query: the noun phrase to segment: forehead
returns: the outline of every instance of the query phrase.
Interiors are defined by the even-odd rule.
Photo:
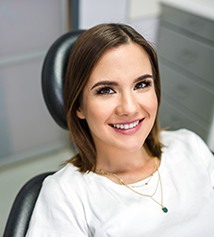
[[[152,70],[150,60],[148,55],[146,51],[139,45],[135,43],[131,42],[130,43],[124,44],[118,47],[112,48],[106,51],[100,58],[94,67],[89,78],[89,82],[94,80],[111,79],[111,80],[119,78],[135,78],[143,74],[148,73],[152,74]]]

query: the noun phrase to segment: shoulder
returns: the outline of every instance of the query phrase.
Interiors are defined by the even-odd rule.
[[[200,160],[208,161],[206,160],[214,160],[212,154],[210,150],[206,144],[202,139],[202,138],[195,133],[189,130],[185,129],[178,129],[180,130],[172,131],[162,131],[161,134],[161,141],[163,145],[163,153],[166,153],[172,155],[176,154],[183,157],[192,157],[191,159],[197,160],[197,156]]]
[[[192,147],[194,147],[195,150],[195,145],[198,144],[204,144],[204,141],[195,133],[189,130],[185,129],[178,129],[180,130],[172,131],[164,131],[166,130],[161,131],[161,136],[160,134],[161,140],[162,144],[163,142],[164,147],[173,148],[178,147],[187,148],[188,150]]]
[[[181,140],[183,140],[187,137],[185,136],[189,137],[193,137],[198,136],[195,133],[189,130],[185,129],[179,129],[177,130],[162,130],[160,136],[161,134],[161,140],[165,142],[168,142],[175,139],[175,138]]]
[[[82,179],[82,177],[84,174],[79,172],[77,167],[70,163],[69,163],[52,175],[48,177],[45,181],[47,182],[53,180],[59,182],[69,182],[69,184],[71,180]]]
[[[45,212],[50,211],[50,207],[53,212],[57,210],[63,210],[69,213],[71,209],[73,213],[82,211],[83,214],[83,204],[86,199],[86,181],[84,181],[84,173],[80,173],[72,164],[67,164],[67,165],[54,174],[49,176],[44,180],[37,202],[37,209],[40,212]],[[71,215],[71,213],[68,214]]]
[[[42,187],[42,192],[46,195],[51,195],[52,193],[59,198],[63,196],[63,198],[70,197],[74,198],[77,196],[81,196],[81,192],[84,192],[84,188],[87,184],[87,180],[85,177],[86,174],[79,172],[77,168],[71,164],[67,164],[67,165],[58,171],[54,174],[47,177],[44,181]]]
[[[54,174],[49,176],[45,179],[35,206],[31,220],[30,225],[27,236],[86,236],[87,230],[87,224],[85,220],[85,214],[81,190],[79,184],[82,180],[82,175],[72,164],[67,164],[66,166]]]
[[[214,159],[213,155],[207,145],[200,136],[199,136],[195,133],[186,129],[178,129],[180,130],[172,131],[162,131],[161,134],[161,141],[164,147],[163,148],[163,154],[166,154],[171,157],[179,157],[179,160],[185,159],[186,160],[190,160],[194,162],[197,162],[206,167],[210,170],[214,171]]]

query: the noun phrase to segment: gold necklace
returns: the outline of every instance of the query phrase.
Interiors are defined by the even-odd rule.
[[[129,185],[129,187],[134,188],[139,188],[149,185],[149,183],[151,180],[153,176],[153,175],[157,170],[156,158],[154,158],[154,168],[152,172],[147,178],[148,180],[144,183],[140,185]]]
[[[157,184],[153,193],[151,194],[144,194],[136,190],[130,185],[125,184],[125,183],[122,178],[121,178],[117,175],[113,173],[105,171],[101,169],[96,169],[96,173],[102,175],[108,176],[112,176],[116,178],[117,179],[119,184],[122,185],[127,188],[131,191],[143,197],[147,197],[149,198],[156,203],[161,206],[162,211],[165,213],[169,212],[168,211],[168,207],[167,209],[163,204],[163,189],[161,177],[160,173],[158,168],[157,167],[158,179]],[[160,202],[155,199],[154,200],[154,195],[155,195],[157,191],[159,186],[160,186],[161,200]]]

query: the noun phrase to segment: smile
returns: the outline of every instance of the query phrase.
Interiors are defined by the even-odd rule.
[[[123,130],[126,130],[134,128],[143,120],[139,120],[132,123],[126,124],[112,124],[112,127]]]

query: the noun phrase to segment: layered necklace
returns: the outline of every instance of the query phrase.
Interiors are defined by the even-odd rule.
[[[136,190],[137,186],[138,188],[139,186],[128,185],[124,182],[122,178],[120,178],[117,174],[105,171],[101,169],[96,169],[96,173],[100,175],[107,176],[111,176],[115,178],[118,182],[121,186],[122,185],[128,189],[136,194],[140,195],[140,196],[149,198],[153,201],[160,206],[163,212],[166,213],[168,212],[168,208],[164,206],[163,201],[163,190],[162,181],[159,169],[157,166],[156,162],[156,158],[154,158],[155,167],[154,170],[147,181],[140,187],[147,185],[148,185],[152,178],[154,173],[157,171],[158,177],[157,183],[155,188],[152,194],[148,194],[142,193]],[[160,201],[157,201],[154,197],[159,187],[160,187]]]

